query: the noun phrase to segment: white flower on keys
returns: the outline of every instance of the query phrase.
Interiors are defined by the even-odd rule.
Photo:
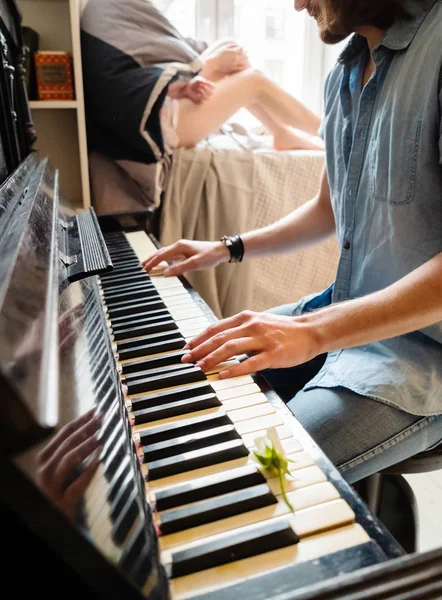
[[[278,476],[282,495],[289,509],[294,513],[294,509],[287,497],[284,484],[284,479],[286,475],[291,476],[288,467],[288,462],[294,462],[286,458],[284,450],[275,427],[271,427],[267,429],[267,435],[258,437],[254,439],[255,448],[253,451],[254,459],[266,469]]]

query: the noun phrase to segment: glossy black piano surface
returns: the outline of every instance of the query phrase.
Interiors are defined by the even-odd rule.
[[[20,59],[19,14],[14,3],[0,0],[3,62],[0,80],[2,106],[9,111],[0,130],[0,517],[4,543],[3,570],[19,598],[41,592],[47,599],[65,594],[83,594],[85,598],[145,598],[156,600],[195,598],[363,598],[368,588],[372,598],[392,597],[385,590],[399,590],[405,599],[423,586],[433,585],[442,571],[442,552],[435,551],[424,557],[405,557],[402,549],[341,476],[265,381],[258,376],[220,382],[215,373],[204,373],[180,362],[185,341],[216,319],[210,309],[184,279],[164,279],[160,273],[147,276],[139,262],[157,243],[128,214],[124,224],[114,219],[97,220],[92,210],[75,216],[60,203],[57,172],[44,160],[29,151],[32,128],[25,95],[19,94],[21,104],[16,106],[4,79],[6,58],[13,65]],[[295,511],[293,515],[283,501],[278,481],[252,461],[254,438],[274,425],[290,460],[291,477],[284,481]]]

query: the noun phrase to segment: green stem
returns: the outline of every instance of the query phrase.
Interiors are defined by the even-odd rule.
[[[286,493],[283,478],[283,474],[282,470],[278,467],[278,477],[284,501],[285,501],[289,509],[294,513],[294,509],[289,500]]]

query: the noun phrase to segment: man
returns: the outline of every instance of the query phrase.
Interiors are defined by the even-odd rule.
[[[333,44],[355,33],[328,77],[325,92],[325,115],[321,129],[326,148],[326,167],[317,196],[285,218],[265,228],[222,242],[181,242],[164,249],[144,264],[148,271],[161,260],[182,260],[167,270],[170,275],[213,266],[221,262],[297,250],[335,233],[342,249],[335,282],[327,291],[266,313],[245,312],[219,322],[190,342],[185,360],[195,362],[205,370],[233,356],[247,354],[249,358],[222,374],[225,378],[262,370],[299,420],[351,483],[442,442],[442,87],[442,4],[441,0],[295,0],[296,10],[306,9],[317,21],[323,41]]]

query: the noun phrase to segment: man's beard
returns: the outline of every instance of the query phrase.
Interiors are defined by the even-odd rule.
[[[334,32],[326,28],[320,28],[319,34],[322,41],[327,44],[331,45],[336,44],[346,39],[351,32],[347,34],[340,33],[340,34]]]
[[[337,28],[332,29],[326,25],[325,26],[322,10],[314,3],[308,7],[308,11],[311,17],[315,18],[319,29],[319,33],[321,40],[325,43],[330,45],[339,43],[348,37],[352,32],[350,31],[345,33],[342,31],[337,31]]]

